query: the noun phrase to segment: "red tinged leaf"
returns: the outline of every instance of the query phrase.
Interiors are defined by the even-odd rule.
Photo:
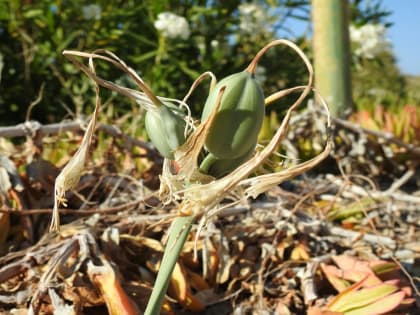
[[[394,293],[383,298],[362,308],[349,311],[344,314],[348,315],[376,315],[385,314],[393,310],[399,306],[403,300],[405,295],[403,291],[401,291]]]

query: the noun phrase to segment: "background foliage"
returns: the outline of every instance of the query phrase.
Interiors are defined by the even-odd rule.
[[[156,94],[171,97],[182,98],[195,78],[202,72],[210,70],[220,78],[244,68],[255,53],[269,40],[279,36],[292,38],[310,55],[310,1],[286,0],[247,1],[268,14],[259,20],[255,10],[253,34],[243,30],[243,13],[238,7],[248,2],[239,0],[219,1],[189,1],[153,0],[141,1],[127,0],[97,1],[95,5],[80,0],[72,1],[0,1],[0,54],[3,65],[0,86],[0,125],[9,125],[24,121],[29,104],[36,99],[42,85],[44,85],[42,101],[32,111],[31,118],[45,123],[59,121],[68,115],[75,115],[88,112],[85,107],[93,107],[93,89],[88,79],[71,65],[61,54],[64,49],[91,51],[100,48],[105,48],[115,53],[142,76],[152,87]],[[392,51],[371,60],[354,60],[354,92],[356,104],[373,107],[377,103],[396,106],[403,105],[409,96],[413,99],[413,94],[407,92],[405,79],[396,67]],[[268,54],[261,62],[261,78],[264,82],[264,88],[267,92],[302,83],[306,80],[304,65],[294,62],[296,56],[287,49],[277,48],[276,54]],[[388,19],[390,13],[382,9],[380,1],[352,0],[351,5],[351,19],[357,27],[369,23],[380,23],[390,26]],[[164,37],[154,26],[158,14],[166,11],[185,17],[192,32],[187,39]],[[120,116],[133,108],[127,99],[103,91],[103,96],[112,108],[112,115]],[[97,70],[103,78],[130,85],[129,81],[117,70],[106,64]],[[308,23],[308,32],[298,37],[285,26],[290,18]],[[195,112],[199,112],[207,94],[207,87],[202,87],[192,98],[191,104]],[[281,102],[275,109],[280,110],[284,106]]]

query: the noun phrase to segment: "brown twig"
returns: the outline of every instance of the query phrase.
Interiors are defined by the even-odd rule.
[[[36,121],[27,121],[27,122],[18,124],[14,126],[0,127],[0,137],[8,138],[28,136],[31,136],[39,131],[44,135],[50,135],[57,134],[68,131],[72,132],[76,132],[84,129],[86,123],[81,118],[73,121],[65,121],[58,123],[44,125]],[[149,156],[153,158],[157,157],[158,154],[154,147],[149,143],[124,134],[119,127],[115,125],[103,124],[98,124],[97,129],[105,132],[113,137],[123,139],[128,147],[136,146],[147,150]]]
[[[357,124],[334,117],[332,119],[334,124],[338,125],[345,128],[357,133],[363,133],[371,135],[381,139],[386,143],[392,143],[404,148],[409,152],[419,157],[420,157],[420,146],[402,141],[391,133],[368,129],[364,128]]]
[[[102,208],[84,209],[60,209],[60,214],[72,214],[82,216],[86,216],[98,213],[104,214],[108,214],[122,211],[136,206],[142,203],[144,203],[147,198],[139,200],[133,201],[122,205],[101,209]],[[0,213],[4,213],[15,214],[21,216],[27,216],[41,214],[51,214],[53,210],[52,208],[40,209],[32,209],[18,210],[14,209],[0,208]]]

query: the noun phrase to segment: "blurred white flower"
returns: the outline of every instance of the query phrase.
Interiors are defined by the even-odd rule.
[[[383,51],[389,50],[391,46],[389,41],[386,37],[386,29],[384,25],[380,24],[366,24],[359,28],[357,28],[351,24],[350,29],[350,37],[351,41],[355,43],[357,47],[354,52],[357,56],[370,59],[373,58]]]
[[[161,32],[164,37],[175,39],[176,38],[187,39],[190,35],[190,29],[187,21],[184,17],[174,14],[170,12],[163,12],[158,15],[157,19],[154,24],[155,28]]]
[[[84,19],[89,20],[93,19],[98,20],[101,18],[102,9],[100,5],[94,4],[89,4],[91,5],[86,5],[82,7],[82,14]]]
[[[268,26],[267,22],[269,19],[267,12],[264,8],[259,5],[255,3],[245,3],[238,6],[239,11],[239,15],[240,21],[239,27],[240,31],[247,34],[251,34],[260,33],[265,30],[266,30]]]
[[[200,51],[201,54],[204,54],[206,49],[205,43],[200,41],[200,42],[197,43],[197,46]]]
[[[212,40],[210,43],[211,47],[213,48],[217,48],[219,45],[219,41],[217,40]]]

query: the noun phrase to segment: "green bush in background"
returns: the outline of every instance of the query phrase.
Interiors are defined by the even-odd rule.
[[[31,118],[44,122],[61,120],[69,112],[80,113],[86,105],[92,106],[93,91],[88,79],[77,71],[61,54],[64,49],[87,51],[103,48],[115,53],[142,76],[152,87],[158,95],[182,98],[195,78],[204,71],[211,70],[220,78],[241,69],[262,45],[274,37],[275,27],[269,30],[270,19],[249,21],[248,26],[253,23],[259,27],[253,34],[241,30],[243,20],[238,9],[241,1],[210,2],[206,1],[100,1],[93,5],[80,1],[11,1],[0,4],[0,50],[4,65],[2,73],[0,104],[0,124],[23,122],[28,105],[37,97],[41,85],[45,84],[42,101],[33,111]],[[263,62],[270,65],[270,75],[275,81],[270,81],[268,73],[262,73],[268,81],[268,86],[297,81],[304,82],[298,75],[305,70],[293,64],[294,55],[285,51],[281,60],[273,54]],[[154,24],[159,14],[165,11],[171,12],[187,19],[190,29],[188,38],[169,38],[157,30]],[[97,70],[101,76],[109,80],[128,82],[117,69],[105,65]],[[195,93],[192,101],[193,109],[200,110],[208,92],[202,87],[202,93]],[[133,105],[119,97],[115,111],[126,112]],[[268,9],[272,8],[268,2],[263,2],[254,8]],[[257,15],[250,6],[249,15]],[[257,25],[263,22],[267,25]]]
[[[0,125],[10,125],[24,121],[27,108],[37,97],[41,86],[45,84],[42,100],[32,111],[31,118],[44,123],[60,121],[68,115],[91,112],[85,109],[93,107],[93,90],[89,79],[78,71],[60,54],[66,49],[89,51],[102,48],[112,51],[139,73],[158,95],[182,98],[195,78],[202,72],[210,70],[220,79],[229,74],[239,71],[264,44],[275,37],[292,36],[284,24],[289,19],[300,20],[310,25],[310,1],[287,0],[243,1],[238,0],[220,1],[123,0],[98,1],[93,4],[86,1],[11,1],[0,1],[0,65],[3,64],[0,85]],[[267,92],[303,83],[306,79],[304,65],[296,62],[296,56],[287,49],[278,48],[275,53],[268,54],[262,60],[259,75]],[[362,104],[379,101],[364,92],[372,88],[386,88],[391,104],[394,91],[405,91],[405,82],[396,68],[391,53],[390,57],[374,59],[394,69],[381,81],[371,80],[371,76],[363,73],[374,71],[379,77],[381,69],[371,61],[359,62],[354,68],[356,103]],[[384,23],[389,14],[380,5],[381,1],[352,0],[351,5],[352,21],[359,26],[368,23]],[[155,26],[162,12],[169,12],[186,19],[189,31],[174,36]],[[103,90],[102,97],[113,105],[113,115],[120,116],[133,108],[133,104],[124,98]],[[103,64],[97,70],[101,77],[130,86],[129,80],[113,67]],[[207,94],[207,88],[203,86],[192,97],[190,104],[195,113],[200,112]],[[310,32],[294,39],[311,56]],[[279,103],[274,109],[281,110],[286,104]],[[382,86],[370,86],[376,83]],[[390,84],[396,88],[390,90]]]

